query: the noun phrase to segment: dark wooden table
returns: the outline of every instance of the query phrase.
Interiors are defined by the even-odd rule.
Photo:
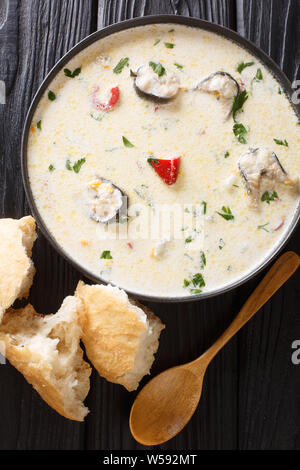
[[[195,16],[225,25],[255,42],[274,58],[291,80],[300,79],[300,0],[52,0],[0,0],[0,79],[6,82],[7,102],[0,106],[0,185],[1,216],[18,218],[29,212],[21,180],[20,161],[20,142],[24,118],[36,89],[55,62],[77,42],[92,32],[109,24],[132,17],[162,13]],[[186,429],[178,436],[160,448],[166,449],[300,449],[300,367],[291,363],[291,343],[300,337],[299,292],[299,271],[216,358],[209,368],[199,409]],[[12,366],[0,365],[0,449],[142,449],[131,437],[128,426],[128,414],[135,394],[129,394],[123,388],[108,383],[93,372],[91,387],[87,402],[91,412],[84,423],[75,423],[62,418],[46,405]],[[155,304],[151,306],[166,324],[153,374],[178,363],[190,360],[201,353],[227,326],[256,284],[256,279],[230,293],[196,303],[171,305]],[[55,312],[65,296],[72,293],[80,275],[55,252],[40,233],[33,255],[38,272],[29,298],[38,312],[45,313]],[[299,228],[286,248],[299,251]]]

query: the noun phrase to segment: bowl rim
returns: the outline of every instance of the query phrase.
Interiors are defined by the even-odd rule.
[[[252,42],[227,27],[194,17],[171,15],[150,15],[126,20],[105,27],[87,36],[69,50],[50,70],[36,91],[26,116],[22,134],[21,149],[21,167],[23,184],[28,204],[40,230],[51,245],[61,256],[83,275],[90,280],[99,284],[109,284],[100,276],[96,276],[82,266],[63,249],[51,234],[37,208],[30,185],[27,161],[27,148],[29,132],[33,116],[38,105],[48,86],[65,65],[80,52],[95,42],[112,34],[131,28],[153,24],[178,24],[193,27],[212,32],[228,39],[252,54],[266,67],[280,85],[282,90],[288,99],[300,123],[300,105],[293,103],[291,98],[294,90],[288,78],[272,58]],[[148,302],[174,303],[193,302],[223,294],[240,286],[256,276],[271,263],[286,244],[294,232],[300,218],[300,203],[297,208],[290,224],[288,232],[263,261],[252,270],[237,280],[217,289],[199,294],[182,296],[159,296],[137,292],[121,287],[131,296]]]

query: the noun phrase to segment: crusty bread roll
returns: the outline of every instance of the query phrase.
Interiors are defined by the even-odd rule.
[[[4,346],[6,358],[18,369],[46,402],[61,415],[72,420],[82,421],[89,411],[82,403],[90,389],[89,377],[92,369],[83,359],[83,352],[80,346],[81,329],[78,323],[78,317],[82,304],[79,298],[68,296],[64,301],[59,311],[53,315],[38,315],[30,304],[23,309],[16,310],[10,309],[5,312],[0,329],[0,340]]]
[[[127,390],[131,391],[136,389],[144,375],[149,374],[158,346],[159,337],[164,325],[148,308],[129,300],[127,294],[117,287],[100,285],[89,286],[80,281],[77,287],[75,295],[83,301],[84,307],[80,315],[80,323],[82,327],[84,343],[87,355],[99,374],[109,381],[123,385]]]
[[[33,244],[36,238],[35,225],[35,221],[30,215],[19,220],[11,219],[0,219],[0,255],[1,265],[0,288],[0,322],[6,309],[10,307],[17,298],[27,297],[32,283],[35,272],[34,265],[30,258]]]

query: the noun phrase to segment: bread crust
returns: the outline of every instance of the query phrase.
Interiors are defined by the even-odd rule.
[[[63,416],[71,420],[82,421],[84,417],[81,409],[77,413],[68,411],[65,403],[66,399],[50,378],[53,376],[50,364],[38,353],[32,351],[25,345],[19,348],[13,334],[18,335],[20,328],[18,325],[18,318],[16,318],[15,332],[10,329],[5,333],[8,315],[10,323],[14,315],[21,315],[25,314],[29,319],[35,317],[44,318],[44,315],[37,314],[30,303],[23,309],[16,310],[12,309],[7,310],[4,316],[3,322],[0,326],[0,341],[4,342],[5,356],[9,361],[18,371],[22,373],[25,378],[34,388],[48,405]],[[89,391],[89,380],[88,378],[91,373],[91,369],[88,363],[82,360],[80,364],[79,372],[86,378],[82,392],[83,400]],[[78,349],[80,350],[82,359],[83,352],[78,343]],[[86,409],[85,415],[89,411]]]
[[[130,391],[137,388],[138,382],[131,382],[126,375],[133,369],[140,345],[141,337],[147,332],[149,325],[147,318],[155,321],[158,327],[159,333],[164,327],[160,320],[148,309],[140,304],[138,306],[130,302],[125,292],[115,287],[99,285],[89,286],[80,281],[74,294],[83,301],[83,308],[79,319],[83,334],[82,338],[88,357],[100,375],[111,382],[121,384]],[[156,353],[158,341],[154,348]]]
[[[27,297],[33,281],[35,270],[32,260],[30,259],[33,244],[37,236],[35,229],[35,221],[30,215],[18,220],[12,219],[0,219],[0,237],[1,241],[0,248],[0,257],[1,261],[0,272],[0,323],[6,309],[10,307],[17,298]]]

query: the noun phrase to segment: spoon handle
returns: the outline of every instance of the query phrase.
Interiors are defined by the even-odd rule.
[[[190,364],[197,367],[198,360],[200,366],[202,363],[201,369],[203,369],[203,361],[205,360],[207,366],[210,362],[225,344],[240,330],[275,293],[291,276],[297,269],[300,263],[300,258],[295,252],[286,252],[276,261],[269,271],[250,296],[236,317],[231,324],[211,347],[198,359]]]

